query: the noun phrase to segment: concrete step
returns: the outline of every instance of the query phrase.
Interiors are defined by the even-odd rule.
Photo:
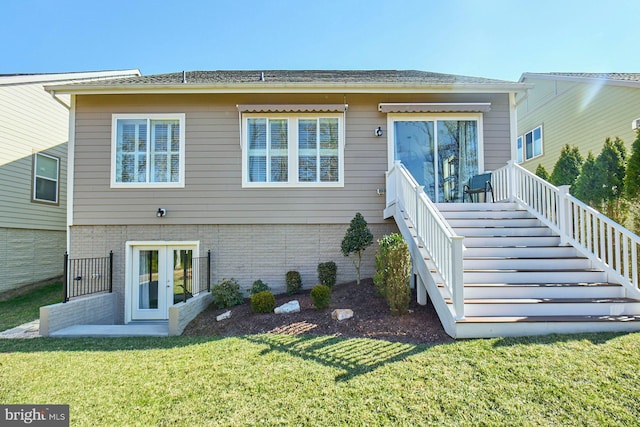
[[[627,298],[571,298],[567,299],[561,298],[510,298],[488,299],[465,299],[465,316],[574,316],[578,315],[599,316],[605,316],[636,315],[640,314],[640,301]],[[446,303],[450,304],[452,300],[447,299]]]
[[[594,283],[607,281],[606,273],[602,270],[596,269],[564,270],[551,271],[543,270],[497,270],[486,269],[482,270],[465,270],[463,277],[464,283],[545,283],[549,282],[568,283]]]
[[[472,227],[452,227],[456,233],[461,236],[470,237],[482,236],[497,237],[517,236],[522,237],[547,236],[552,236],[553,234],[552,230],[545,226],[531,227],[512,227],[508,226],[498,226],[488,227],[484,226]]]
[[[558,246],[560,243],[560,236],[503,236],[499,237],[491,236],[466,236],[463,242],[466,248],[475,247],[541,247]]]
[[[479,284],[475,283],[471,284],[466,283],[464,289],[465,298],[477,299],[488,298],[620,298],[625,296],[625,292],[622,286],[617,284],[601,283],[495,283]],[[437,286],[444,298],[448,295],[441,283]]]
[[[464,258],[491,257],[506,257],[529,258],[564,258],[576,256],[578,253],[576,249],[570,246],[533,247],[488,247],[466,247],[463,254]],[[466,246],[466,238],[464,242]]]
[[[542,226],[540,220],[533,218],[497,218],[493,219],[481,218],[465,218],[461,219],[457,218],[447,218],[448,223],[454,228],[463,227],[538,227]]]
[[[502,270],[547,270],[586,269],[592,266],[590,260],[586,258],[571,257],[569,258],[506,258],[508,257],[498,258],[484,257],[472,258],[464,256],[463,265],[465,270],[485,270],[489,269]]]

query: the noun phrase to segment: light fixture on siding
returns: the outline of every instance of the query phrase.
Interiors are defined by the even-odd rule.
[[[156,216],[158,217],[162,217],[166,216],[167,212],[168,211],[164,208],[158,208],[157,213],[156,211]]]
[[[379,125],[375,130],[374,132],[375,136],[379,137],[383,135],[383,131],[381,127]]]

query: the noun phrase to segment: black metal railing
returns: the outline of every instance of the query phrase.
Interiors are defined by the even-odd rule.
[[[63,302],[68,302],[70,298],[98,293],[105,292],[112,292],[113,288],[113,251],[110,251],[109,256],[96,258],[84,258],[70,259],[68,253],[64,253]]]
[[[209,249],[206,256],[202,257],[195,257],[189,258],[188,251],[183,251],[182,256],[181,265],[183,270],[181,276],[176,284],[183,292],[174,296],[174,303],[185,301],[203,291],[210,292],[211,262],[211,252]]]

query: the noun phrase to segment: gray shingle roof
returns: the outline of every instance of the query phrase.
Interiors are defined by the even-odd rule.
[[[128,91],[134,89],[144,90],[168,88],[187,90],[191,87],[210,88],[275,87],[294,87],[303,88],[307,85],[312,86],[351,86],[355,87],[370,86],[400,87],[407,86],[434,86],[444,88],[459,86],[498,88],[505,90],[517,90],[525,88],[525,84],[509,81],[412,70],[267,70],[242,71],[223,70],[219,71],[192,71],[184,72],[187,81],[183,81],[183,72],[115,79],[97,82],[85,82],[64,86],[65,91],[88,91],[94,89],[105,91],[120,89]],[[52,87],[56,90],[63,89],[63,87]]]

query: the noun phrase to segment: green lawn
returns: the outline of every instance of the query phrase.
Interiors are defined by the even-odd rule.
[[[69,403],[73,426],[172,425],[196,426],[211,425],[357,425],[431,425],[472,426],[605,425],[636,426],[640,424],[640,334],[598,334],[462,341],[446,345],[420,346],[372,340],[265,335],[230,338],[169,338],[0,340],[0,403]]]
[[[62,301],[62,282],[58,282],[33,290],[26,294],[15,297],[9,300],[0,302],[0,332],[33,320],[39,318],[39,307],[52,304],[57,303]]]

